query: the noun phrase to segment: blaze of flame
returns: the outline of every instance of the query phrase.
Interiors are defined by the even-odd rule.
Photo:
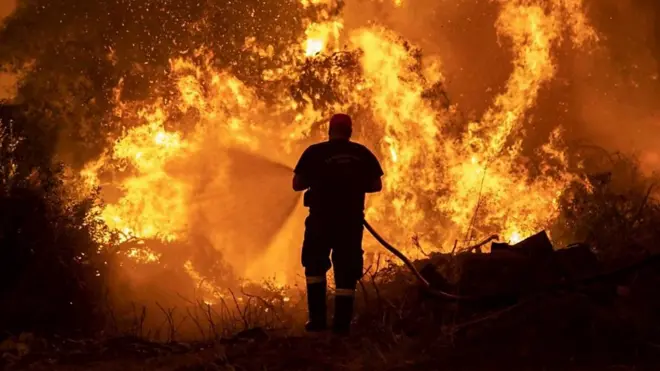
[[[381,159],[388,175],[384,179],[384,189],[387,194],[393,196],[392,200],[382,201],[390,203],[397,218],[403,222],[400,228],[409,229],[415,226],[424,219],[424,211],[420,204],[420,193],[437,189],[439,175],[436,169],[423,169],[434,161],[434,156],[438,155],[439,133],[442,123],[438,118],[437,112],[422,100],[421,96],[427,85],[414,71],[414,59],[401,44],[396,42],[395,35],[382,28],[358,30],[350,41],[364,52],[361,62],[363,71],[369,91],[365,93],[369,98],[368,102],[377,121],[382,124],[382,137],[381,152],[386,155]],[[368,217],[379,218],[377,210],[382,208],[382,204],[377,201],[367,213]]]
[[[442,79],[441,63],[436,60],[419,71],[416,58],[393,32],[378,26],[348,31],[347,37],[351,50],[360,50],[360,77],[356,79],[331,71],[344,101],[323,109],[315,108],[310,97],[304,97],[305,103],[295,102],[283,92],[275,103],[265,103],[230,72],[214,70],[210,61],[202,65],[186,59],[174,59],[171,65],[171,74],[179,90],[178,99],[144,106],[128,117],[139,122],[122,137],[108,154],[86,168],[82,174],[90,185],[99,185],[98,174],[106,162],[116,161],[131,173],[117,184],[123,192],[123,197],[103,208],[102,219],[113,229],[121,232],[128,238],[154,238],[170,241],[186,238],[195,194],[191,180],[170,169],[207,155],[202,151],[210,145],[223,147],[236,146],[258,150],[274,147],[273,153],[300,151],[299,142],[309,137],[312,124],[328,117],[335,110],[358,109],[370,113],[369,131],[359,138],[377,152],[385,171],[384,192],[371,198],[366,212],[367,217],[388,228],[388,234],[398,243],[406,241],[412,233],[432,234],[439,229],[445,234],[440,241],[424,241],[433,245],[472,235],[473,231],[484,234],[500,233],[504,240],[514,243],[548,225],[558,214],[558,199],[575,177],[568,172],[559,130],[554,131],[546,145],[539,149],[543,159],[540,176],[529,177],[522,163],[521,140],[516,136],[528,110],[533,107],[541,88],[552,79],[555,71],[552,50],[562,42],[562,31],[569,29],[574,43],[580,44],[595,37],[583,13],[581,0],[555,0],[544,6],[532,0],[499,1],[502,9],[496,25],[498,33],[510,41],[513,69],[505,87],[479,121],[469,123],[466,130],[457,137],[449,137],[446,131],[456,107],[441,112],[422,96]],[[307,58],[337,50],[343,27],[341,19],[329,19],[325,22],[308,24],[305,39],[293,45],[288,55],[278,57],[291,63],[278,70],[263,71],[263,81],[276,81],[299,73],[296,66]],[[171,108],[196,114],[194,129],[186,134],[166,126],[168,113]],[[196,269],[190,260],[183,267],[213,302],[217,291]],[[253,269],[251,274],[265,276],[285,269],[275,261]],[[246,50],[273,57],[272,48],[258,46],[247,39]],[[154,251],[143,255],[130,251],[129,256],[155,262],[160,257]],[[304,6],[327,4],[329,0],[301,0]],[[292,119],[291,125],[280,125],[283,117]],[[416,250],[407,249],[403,249],[414,258]],[[218,157],[219,171],[226,165]]]
[[[144,263],[154,263],[158,262],[160,258],[160,254],[156,253],[145,248],[133,248],[128,251],[126,255],[137,262]]]
[[[334,0],[301,0],[301,4],[306,8],[315,5],[332,4]]]
[[[196,284],[196,288],[202,292],[204,299],[204,303],[208,305],[212,305],[216,304],[220,299],[224,297],[218,290],[195,269],[193,263],[188,259],[183,265],[184,269],[187,273],[193,280]]]
[[[180,238],[185,231],[187,219],[185,200],[188,185],[170,178],[165,168],[166,164],[175,157],[186,155],[186,146],[178,133],[167,132],[163,126],[165,117],[161,110],[139,114],[149,123],[132,130],[123,138],[116,143],[113,153],[114,158],[127,164],[133,168],[136,174],[125,179],[121,187],[126,193],[116,204],[110,204],[103,210],[102,217],[109,227],[122,232],[125,238],[137,237],[142,238],[160,238],[166,241],[172,241]]]

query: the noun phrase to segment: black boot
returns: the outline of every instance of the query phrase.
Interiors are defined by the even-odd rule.
[[[335,309],[333,321],[333,332],[340,335],[348,335],[350,332],[350,327],[353,315],[354,295],[335,295]]]
[[[307,284],[307,296],[309,320],[305,326],[306,331],[313,332],[324,331],[327,327],[326,290],[326,282],[320,283],[311,283]]]

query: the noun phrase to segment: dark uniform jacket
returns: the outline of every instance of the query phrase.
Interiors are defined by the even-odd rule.
[[[353,216],[363,215],[366,191],[373,181],[384,174],[378,161],[371,151],[360,144],[346,140],[331,140],[310,146],[304,152],[294,170],[299,175],[308,181],[310,188],[305,195],[305,205],[309,207],[311,214],[325,214]]]

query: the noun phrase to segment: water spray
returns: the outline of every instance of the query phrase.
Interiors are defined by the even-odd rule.
[[[428,291],[439,296],[455,300],[460,299],[465,299],[465,297],[455,295],[438,290],[432,288],[430,284],[422,275],[410,259],[405,256],[401,251],[393,246],[382,237],[365,219],[363,222],[364,226],[375,239],[386,249],[403,262],[414,275],[423,288]],[[293,174],[294,169],[287,165],[243,149],[234,148],[227,151],[232,161],[239,163],[245,163],[257,161],[268,166],[277,171],[285,171],[289,174]],[[300,200],[302,193],[296,193],[296,204]],[[290,218],[294,208],[291,208],[286,215]],[[487,240],[479,245],[483,245],[491,240]]]

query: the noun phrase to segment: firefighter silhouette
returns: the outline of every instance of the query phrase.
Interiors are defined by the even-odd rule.
[[[294,191],[305,191],[304,202],[309,209],[309,214],[305,221],[305,230],[302,251],[302,262],[306,275],[309,319],[305,327],[307,331],[321,331],[327,329],[326,316],[326,273],[333,267],[336,287],[335,294],[335,310],[332,328],[334,332],[344,334],[349,332],[352,318],[355,290],[363,270],[363,254],[362,245],[365,193],[379,192],[382,188],[381,178],[384,172],[374,154],[362,145],[351,141],[352,123],[350,116],[343,114],[336,114],[331,118],[329,126],[329,140],[312,145],[304,151],[294,170],[293,187]]]

